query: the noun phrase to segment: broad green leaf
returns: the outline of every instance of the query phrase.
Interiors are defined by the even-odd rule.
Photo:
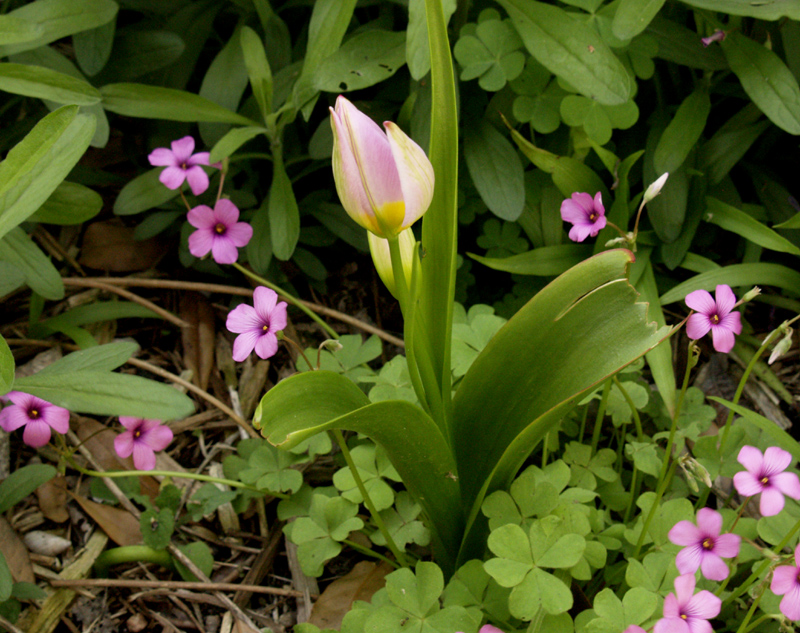
[[[126,341],[120,341],[94,347],[90,349],[70,353],[42,369],[37,373],[42,374],[70,373],[87,370],[92,371],[112,371],[123,364],[137,351],[138,347],[137,343]]]
[[[705,219],[710,223],[737,234],[749,241],[771,250],[800,256],[800,249],[791,242],[743,211],[712,197],[707,197],[706,200],[708,212]]]
[[[96,216],[101,210],[103,203],[102,197],[96,192],[81,184],[64,181],[57,187],[49,197],[29,219],[29,221],[61,225],[68,225],[79,224]]]
[[[770,21],[785,17],[795,20],[800,20],[800,5],[792,0],[681,0],[686,4],[698,8],[712,11],[752,17]]]
[[[247,246],[247,252],[248,262],[256,272],[263,275],[267,273],[273,254],[272,242],[270,233],[269,196],[263,200],[261,205],[257,208],[252,218],[251,223],[253,227],[253,236]]]
[[[313,80],[316,90],[339,93],[362,89],[384,81],[395,74],[405,63],[405,43],[406,37],[404,33],[374,29],[357,34],[344,43],[341,48],[322,62],[314,74]]]
[[[2,15],[0,18],[0,46],[28,42],[36,39],[42,35],[44,30],[42,26],[27,20],[11,15]]]
[[[408,26],[406,30],[406,61],[412,78],[417,81],[421,80],[430,70],[430,54],[428,38],[427,23],[425,12],[425,0],[410,0],[408,5],[409,17]],[[443,0],[442,4],[446,24],[456,10],[456,0]]]
[[[710,184],[715,185],[721,182],[730,171],[744,156],[755,142],[770,126],[770,122],[762,118],[761,112],[754,104],[750,104],[734,115],[722,126],[713,135],[700,149],[698,157],[699,167],[706,175]]]
[[[276,257],[284,261],[290,259],[296,247],[300,232],[300,217],[299,210],[290,179],[286,173],[281,154],[279,148],[273,158],[273,180],[270,189],[268,206],[269,222],[269,229],[273,252]]]
[[[99,91],[86,82],[43,67],[12,63],[0,63],[0,90],[25,96],[50,100],[58,103],[82,105],[91,105],[99,102],[101,98]]]
[[[325,430],[340,429],[352,430],[366,434],[383,447],[407,488],[421,505],[434,529],[434,546],[442,566],[450,568],[459,546],[462,522],[459,488],[453,460],[444,438],[434,422],[419,408],[403,401],[387,401],[370,404],[366,395],[350,380],[332,372],[321,370],[298,374],[282,381],[266,393],[254,415],[254,424],[271,443],[283,448],[290,448],[305,439]]]
[[[658,344],[668,332],[646,322],[647,305],[637,302],[638,295],[627,281],[627,269],[633,255],[627,250],[611,250],[595,256],[574,267],[549,284],[521,309],[495,336],[476,360],[460,384],[453,403],[454,446],[465,503],[474,504],[470,515],[475,516],[484,495],[507,485],[538,442],[566,412],[579,396]],[[475,553],[481,539],[479,527],[468,538],[460,555],[467,556]],[[501,420],[503,424],[487,424],[487,420]],[[613,356],[606,352],[615,349]]]
[[[623,65],[594,28],[575,19],[561,8],[532,0],[497,0],[507,11],[530,53],[546,68],[565,80],[582,94],[605,105],[617,105],[627,102],[632,94],[632,81]]]
[[[684,66],[697,69],[714,71],[727,69],[727,63],[724,55],[719,47],[713,46],[704,47],[697,32],[687,28],[679,23],[657,15],[648,26],[646,33],[656,40],[658,48],[656,57]]]
[[[243,125],[259,125],[249,119],[198,95],[180,90],[133,83],[117,83],[104,86],[100,89],[105,109],[115,113],[133,117],[190,122],[208,122],[231,123]]]
[[[506,138],[489,123],[484,120],[478,124],[467,126],[464,133],[464,157],[473,183],[490,211],[503,220],[513,222],[521,215],[525,199],[524,176],[522,163],[516,151]]]
[[[123,415],[168,420],[186,417],[194,411],[194,403],[189,397],[166,384],[146,379],[141,376],[90,370],[69,373],[43,372],[17,380],[15,386],[20,390],[30,393],[47,401],[74,411],[103,415]]]
[[[0,396],[11,390],[14,380],[15,363],[13,355],[7,343],[4,338],[0,335]],[[0,267],[0,274],[2,270]]]
[[[16,227],[0,240],[0,261],[8,262],[24,272],[26,282],[32,290],[46,299],[59,300],[64,297],[64,287],[57,269],[27,234],[20,227]]]
[[[774,228],[793,229],[800,228],[800,212],[794,216],[780,224],[775,225]]]
[[[792,454],[794,462],[800,460],[800,443],[796,440],[784,430],[772,421],[751,410],[718,397],[709,396],[709,399],[722,405],[743,417],[743,418],[757,427],[776,445]]]
[[[701,89],[693,92],[683,101],[672,120],[663,132],[656,148],[653,159],[655,171],[659,175],[666,172],[673,173],[681,166],[699,139],[705,127],[711,107],[710,99],[707,90]]]
[[[612,23],[612,30],[614,35],[621,40],[628,40],[641,33],[658,13],[664,4],[666,0],[621,0],[616,10]]]
[[[97,75],[104,67],[109,60],[114,43],[116,28],[116,20],[112,19],[105,24],[73,35],[73,44],[75,51],[75,58],[82,71],[89,76]]]
[[[117,32],[113,45],[113,55],[106,65],[104,71],[98,81],[102,83],[102,78],[111,78],[115,81],[131,81],[140,77],[159,70],[168,66],[179,60],[185,49],[185,44],[182,38],[177,34],[168,30],[141,30],[123,29]]]
[[[24,270],[18,266],[0,259],[0,297],[7,295],[21,286],[26,280],[26,275]]]
[[[733,71],[738,77],[746,93],[771,121],[783,130],[796,135],[800,134],[800,88],[794,76],[781,59],[772,51],[735,30],[720,44]],[[795,5],[798,11],[800,17],[800,5]]]
[[[263,127],[238,127],[231,130],[226,134],[215,144],[210,153],[210,162],[214,163],[230,156],[240,148],[245,143],[261,134],[267,134],[268,130]]]
[[[77,114],[77,106],[65,106],[44,117],[23,140],[14,147],[0,166],[0,238],[31,215],[42,205],[75,165],[88,147],[94,133],[95,118]]]
[[[545,276],[554,276],[565,272],[571,267],[580,263],[592,254],[592,246],[574,244],[557,245],[541,247],[524,253],[505,258],[490,258],[469,254],[470,257],[494,270],[499,270],[515,274]]]
[[[130,215],[137,214],[155,207],[162,205],[178,195],[179,191],[170,189],[161,183],[159,178],[164,168],[158,167],[143,173],[128,182],[119,193],[114,203],[114,214],[119,215]]]
[[[719,284],[726,284],[734,287],[741,286],[749,290],[753,285],[777,287],[796,294],[800,289],[800,272],[779,264],[767,263],[748,263],[731,265],[715,270],[700,274],[681,283],[669,290],[660,297],[660,303],[664,305],[683,300],[686,295],[694,290],[703,289],[711,291]]]
[[[699,227],[705,207],[705,197],[708,190],[708,180],[701,177],[690,177],[685,166],[670,176],[670,180],[675,175],[679,176],[679,183],[681,187],[680,178],[689,177],[689,191],[685,200],[677,195],[664,196],[664,192],[649,204],[648,214],[655,208],[664,216],[669,213],[670,207],[680,212],[682,207],[685,203],[686,211],[680,233],[672,243],[662,245],[660,249],[662,261],[668,268],[673,269],[680,265],[689,249]],[[662,198],[665,200],[654,207],[653,203]]]
[[[31,464],[17,469],[0,483],[0,514],[6,512],[33,492],[41,485],[56,476],[57,471],[53,466],[46,464]]]
[[[214,559],[210,548],[204,541],[195,541],[184,545],[178,546],[182,553],[186,555],[207,577],[211,575],[213,571]],[[201,581],[190,570],[177,560],[173,563],[184,581],[195,582]]]
[[[112,20],[116,16],[119,6],[112,0],[36,0],[11,11],[8,16],[38,25],[42,30],[38,37],[22,42],[0,46],[0,57],[4,57],[15,53],[40,47],[67,36],[103,25]]]
[[[136,303],[125,301],[103,301],[79,306],[58,315],[34,324],[31,329],[37,331],[37,337],[43,328],[49,335],[53,331],[68,332],[67,328],[76,327],[104,321],[112,321],[123,318],[162,318],[151,310]]]
[[[677,240],[680,235],[686,218],[690,189],[690,178],[689,169],[694,167],[694,153],[681,163],[680,167],[672,172],[659,195],[648,203],[647,208],[648,216],[659,239],[668,244]],[[661,174],[656,169],[654,162],[656,140],[662,136],[659,132],[660,125],[656,123],[648,135],[645,158],[644,170],[645,182],[654,182]]]
[[[246,26],[240,31],[240,42],[244,61],[249,77],[250,85],[262,115],[262,119],[266,122],[268,115],[272,112],[273,94],[273,77],[262,40],[253,30]]]

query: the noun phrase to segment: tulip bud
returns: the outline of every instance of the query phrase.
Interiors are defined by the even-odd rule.
[[[433,168],[424,151],[392,122],[385,122],[386,133],[373,121],[343,97],[338,96],[335,109],[330,109],[334,140],[332,162],[337,192],[344,208],[353,220],[376,236],[383,238],[396,236],[409,227],[427,211],[433,197],[434,179]]]
[[[388,240],[377,237],[372,233],[368,231],[368,239],[370,250],[375,267],[381,279],[393,296],[397,297],[396,289]],[[411,285],[414,246],[416,242],[413,232],[410,228],[401,232],[397,238],[400,246],[401,258],[406,279],[407,287]]]

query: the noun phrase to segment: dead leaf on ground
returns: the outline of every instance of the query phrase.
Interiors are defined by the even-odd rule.
[[[108,272],[130,272],[146,270],[154,266],[168,251],[165,241],[157,237],[140,241],[134,240],[134,229],[123,225],[118,219],[96,222],[88,225],[84,234],[79,262],[83,266]]]
[[[48,519],[57,523],[61,523],[65,522],[69,519],[69,515],[66,504],[67,504],[66,481],[63,475],[58,476],[46,482],[38,487],[36,491],[39,507],[43,515]]]
[[[96,522],[109,538],[120,546],[137,545],[143,543],[139,521],[128,512],[119,508],[94,502],[81,496],[70,493],[73,498],[90,517]]]
[[[393,571],[392,567],[384,562],[378,564],[368,561],[361,561],[347,575],[332,582],[323,592],[314,605],[308,622],[322,629],[328,628],[339,629],[343,618],[356,600],[369,601],[374,593],[385,586],[385,576]]]
[[[0,517],[0,550],[5,558],[13,578],[15,582],[29,582],[34,583],[35,579],[28,549],[20,538],[4,517]]]
[[[197,292],[183,292],[180,297],[179,310],[179,316],[192,326],[181,330],[183,349],[183,358],[185,366],[192,370],[192,382],[203,390],[207,390],[209,379],[213,368],[215,347],[215,324],[214,311],[208,300],[201,294]]]

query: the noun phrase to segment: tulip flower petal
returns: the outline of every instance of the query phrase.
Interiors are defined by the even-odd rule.
[[[398,173],[405,206],[404,219],[401,228],[406,229],[419,219],[427,210],[431,203],[433,196],[435,178],[432,166],[423,149],[402,131],[398,126],[391,122],[385,122],[384,125],[392,154]]]

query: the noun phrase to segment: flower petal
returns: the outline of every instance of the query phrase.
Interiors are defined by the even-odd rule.
[[[271,314],[277,303],[278,297],[277,293],[273,290],[264,286],[258,286],[254,291],[254,308],[260,319],[267,323],[271,321]]]
[[[50,405],[43,409],[41,417],[52,429],[61,434],[66,434],[69,429],[69,423],[70,413],[66,408],[60,407],[54,405]]]
[[[260,333],[255,331],[248,331],[238,335],[234,341],[232,356],[233,360],[237,362],[242,362],[248,357],[253,350],[260,335]]]
[[[717,311],[720,317],[723,317],[731,312],[736,302],[736,298],[730,286],[723,284],[716,286],[715,295]]]
[[[713,549],[714,553],[724,558],[733,558],[738,556],[741,543],[741,537],[735,534],[727,533],[716,537]]]
[[[663,607],[663,614],[665,618],[678,618],[680,615],[680,608],[677,597],[672,592],[665,597]]]
[[[593,210],[601,216],[605,216],[605,210],[602,201],[602,195],[600,191],[598,191],[595,196],[593,200]]]
[[[268,359],[276,353],[278,349],[278,343],[276,335],[269,331],[268,333],[261,335],[255,343],[255,351],[258,356],[263,359]]]
[[[575,224],[584,224],[589,223],[587,211],[583,207],[571,199],[565,199],[561,204],[560,211],[562,220],[568,222]]]
[[[134,443],[133,434],[130,430],[117,435],[114,439],[114,447],[118,456],[123,459],[130,457],[133,451]]]
[[[735,337],[733,332],[721,325],[711,326],[713,346],[716,351],[722,353],[729,353],[733,348],[735,344]]]
[[[656,622],[653,633],[691,633],[687,622],[679,617],[669,617],[667,618],[662,618]]]
[[[783,494],[796,500],[800,500],[800,481],[795,473],[789,472],[783,472],[770,477],[771,484],[777,488]]]
[[[29,423],[31,420],[27,414],[27,410],[19,405],[12,405],[5,408],[0,415],[0,425],[6,432],[12,432]]]
[[[239,210],[234,203],[227,199],[222,198],[215,204],[214,211],[217,221],[223,223],[228,228],[229,228],[238,221],[240,213]]]
[[[701,619],[693,618],[689,618],[687,621],[689,633],[713,633],[713,629],[708,621]]]
[[[231,264],[237,261],[238,257],[238,249],[228,237],[227,235],[217,235],[213,238],[212,249],[212,255],[214,260],[219,264]]]
[[[570,199],[583,209],[586,219],[595,209],[595,205],[594,200],[590,194],[583,192],[574,192]]]
[[[595,221],[592,225],[590,235],[594,238],[599,232],[599,231],[606,227],[607,223],[607,219],[604,215],[600,215]]]
[[[721,581],[728,577],[729,571],[727,564],[717,554],[710,552],[705,552],[702,558],[701,565],[701,571],[703,576],[710,580]]]
[[[190,166],[186,171],[186,179],[192,191],[193,195],[197,196],[205,192],[209,186],[209,179],[203,168],[198,165]]]
[[[785,471],[791,464],[793,460],[792,455],[787,451],[775,446],[771,446],[765,450],[763,458],[763,474],[770,477],[776,474]]]
[[[157,148],[148,155],[148,160],[152,166],[178,166],[173,153],[170,149],[164,148]]]
[[[405,214],[401,229],[406,229],[419,219],[428,209],[433,197],[435,178],[433,168],[424,150],[401,130],[398,126],[391,122],[384,122],[390,148],[399,177],[402,194],[405,205]]]
[[[123,416],[119,416],[119,421],[122,425],[124,427],[129,430],[135,430],[142,425],[143,419],[139,417]]]
[[[711,328],[711,323],[708,317],[704,314],[698,312],[689,316],[686,326],[686,335],[692,340],[698,340],[707,334]]]
[[[30,446],[36,448],[42,447],[49,442],[51,435],[51,428],[42,419],[36,419],[28,422],[23,433],[23,441]]]
[[[702,314],[709,316],[716,313],[717,307],[710,293],[704,290],[697,290],[687,294],[684,300],[687,306],[693,310]]]
[[[705,589],[692,596],[684,606],[684,612],[688,615],[706,620],[715,617],[720,613],[721,607],[721,599]]]
[[[197,229],[188,237],[188,245],[190,253],[195,257],[202,258],[212,250],[216,236],[212,229]]]
[[[704,554],[707,555],[700,544],[696,544],[685,547],[677,554],[675,562],[680,574],[694,574],[701,565],[704,559]]]
[[[800,585],[796,585],[789,590],[781,601],[780,606],[781,612],[789,619],[795,621],[800,620]]]
[[[763,485],[758,481],[754,475],[746,471],[742,471],[734,474],[734,485],[739,494],[746,497],[754,496],[762,491]]]
[[[742,330],[741,317],[741,313],[737,311],[723,316],[720,320],[719,326],[727,329],[735,334],[740,334]]]
[[[671,542],[677,545],[685,546],[694,545],[700,542],[704,535],[698,527],[688,520],[682,520],[675,524],[668,533],[668,537]]]
[[[245,222],[237,222],[229,227],[224,235],[237,247],[243,247],[247,245],[252,237],[253,233],[253,229],[251,225]]]
[[[217,223],[217,218],[213,210],[206,205],[199,205],[191,209],[187,214],[187,221],[194,227],[200,229],[213,229]]]
[[[287,324],[287,302],[279,302],[273,310],[270,319],[270,332],[277,332],[283,330]]]
[[[797,567],[789,565],[785,565],[774,568],[773,575],[770,586],[770,590],[777,595],[781,595],[785,594],[793,588],[798,583],[797,578],[800,571]]]
[[[137,470],[151,470],[155,467],[156,459],[153,450],[147,446],[142,442],[134,442],[133,451],[133,461],[134,465]]]
[[[165,449],[172,441],[174,436],[173,432],[167,425],[160,424],[141,436],[141,442],[154,451],[160,451]]]
[[[187,165],[191,166],[194,165],[209,165],[210,156],[210,152],[199,152],[192,155],[187,161]]]
[[[759,508],[762,515],[765,516],[773,516],[779,514],[783,509],[785,502],[783,494],[778,489],[773,487],[770,487],[762,491],[761,495]]]
[[[174,190],[179,189],[185,180],[186,174],[183,169],[179,167],[169,166],[162,171],[159,177],[160,182],[170,189]]]
[[[186,163],[190,158],[195,147],[195,142],[192,136],[186,136],[171,143],[171,147],[176,159],[177,163],[180,164]]]
[[[593,229],[591,224],[575,224],[570,230],[568,235],[571,240],[578,242],[583,242],[591,234]]]
[[[233,333],[256,332],[260,333],[263,323],[256,311],[252,306],[243,303],[239,305],[231,311],[229,313],[226,320],[226,329]]]
[[[761,473],[764,463],[764,456],[760,450],[752,446],[746,445],[741,448],[736,460],[743,465],[746,469],[748,471],[754,475],[759,476]]]
[[[723,521],[720,513],[710,508],[701,508],[697,513],[697,527],[708,536],[716,536],[720,534]]]
[[[683,608],[686,605],[693,595],[696,584],[696,580],[693,574],[684,574],[675,578],[674,583],[675,591],[679,605]]]

